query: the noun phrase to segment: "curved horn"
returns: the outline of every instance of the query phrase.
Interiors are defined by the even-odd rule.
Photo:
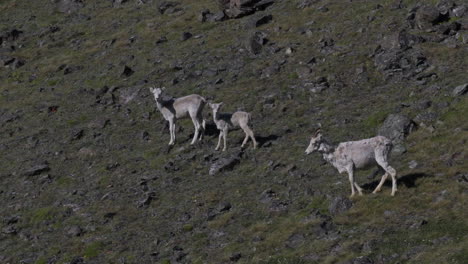
[[[318,128],[315,132],[314,136],[316,136],[321,132],[321,128]]]

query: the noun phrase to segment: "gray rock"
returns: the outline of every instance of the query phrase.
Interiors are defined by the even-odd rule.
[[[455,87],[453,91],[452,92],[452,96],[460,96],[464,94],[468,91],[468,83]]]
[[[209,20],[209,18],[213,16],[213,15],[210,11],[209,9],[206,9],[202,10],[198,16],[198,20],[201,22],[205,22]]]
[[[124,77],[128,77],[134,74],[134,70],[131,69],[133,68],[128,67],[130,66],[125,65],[124,70],[122,72],[121,76]]]
[[[286,247],[291,248],[297,248],[303,244],[304,244],[305,240],[305,238],[304,234],[296,233],[294,234],[293,234],[287,239],[286,244],[285,242]]]
[[[33,176],[38,175],[44,172],[46,172],[50,170],[50,168],[47,162],[44,162],[44,163],[36,165],[25,171],[23,173],[24,176]]]
[[[374,261],[368,257],[364,256],[360,256],[360,257],[355,258],[348,261],[341,263],[344,264],[374,264]]]
[[[73,226],[69,228],[67,232],[68,235],[74,237],[79,236],[83,234],[83,231],[81,227],[77,226]]]
[[[416,11],[415,18],[415,22],[417,27],[424,30],[432,28],[435,24],[440,23],[444,18],[444,17],[439,11],[436,7],[427,5],[421,7]]]
[[[279,64],[274,64],[262,70],[261,77],[262,78],[269,78],[280,71],[280,67],[281,68]]]
[[[26,62],[22,59],[16,57],[12,57],[6,56],[8,57],[0,58],[0,62],[2,62],[3,66],[8,67],[13,69],[17,69],[25,65]]]
[[[337,196],[339,197],[336,197],[331,201],[328,209],[330,214],[332,215],[336,215],[341,214],[349,210],[353,205],[352,201],[347,198],[342,196]]]
[[[84,130],[80,128],[76,129],[72,129],[71,136],[71,141],[77,140],[81,139],[84,135]]]
[[[230,256],[229,260],[230,258],[230,261],[235,262],[239,261],[242,256],[242,254],[240,253],[234,253]]]
[[[185,41],[189,39],[193,36],[192,33],[188,32],[183,32],[181,36],[181,41]]]
[[[219,8],[230,18],[239,18],[244,16],[249,15],[259,10],[263,10],[267,7],[275,2],[275,0],[218,0]]]
[[[403,142],[407,135],[411,133],[414,130],[415,126],[414,122],[406,116],[399,114],[390,114],[385,120],[383,124],[379,129],[377,134],[384,136],[388,138],[393,141],[394,147],[394,152],[401,153],[401,151],[406,150],[403,146]]]
[[[305,79],[309,78],[312,72],[311,68],[307,66],[301,66],[296,68],[296,72],[299,78],[301,79]]]
[[[452,9],[452,12],[454,16],[458,17],[462,17],[468,13],[468,9],[467,5],[460,5],[462,6],[458,6]]]
[[[302,0],[297,4],[297,8],[302,9],[309,7],[314,4],[319,2],[322,0]]]
[[[18,232],[17,228],[16,227],[16,226],[11,225],[6,227],[5,226],[2,230],[2,233],[12,235],[16,235]]]
[[[268,41],[266,37],[267,37],[267,34],[263,32],[259,31],[255,32],[248,37],[246,45],[248,50],[252,53],[256,55],[261,53],[263,47],[266,43]]]
[[[417,161],[413,160],[408,163],[408,167],[411,169],[414,169],[418,167],[418,165]]]
[[[273,16],[271,14],[267,15],[261,14],[259,15],[255,15],[246,22],[245,27],[247,29],[255,28],[268,23],[273,19]]]
[[[180,5],[180,2],[170,1],[162,1],[158,6],[158,11],[162,14],[171,14],[182,10],[182,8],[180,8],[176,7]]]
[[[382,42],[381,44],[382,48],[387,49],[406,49],[415,45],[415,44],[422,43],[426,41],[423,37],[410,34],[405,30],[401,30],[401,31],[394,33],[384,37]]]
[[[210,166],[209,173],[212,176],[217,174],[220,172],[230,170],[240,163],[240,151],[239,153],[226,157],[221,158],[217,160]]]
[[[55,3],[58,11],[62,13],[72,13],[77,11],[81,8],[84,7],[84,1],[82,0],[53,0]]]

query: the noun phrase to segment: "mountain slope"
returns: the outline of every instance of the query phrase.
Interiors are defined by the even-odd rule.
[[[217,1],[88,1],[68,0],[46,1],[5,0],[0,3],[0,91],[0,163],[0,202],[1,208],[0,263],[231,263],[463,263],[468,254],[467,187],[468,100],[462,85],[468,83],[467,6],[461,1],[426,1],[424,6],[415,1],[275,1],[263,10],[235,19],[201,22],[204,8],[219,16]],[[389,184],[377,195],[369,194],[380,178],[366,178],[373,170],[358,172],[357,181],[365,188],[365,196],[348,199],[350,193],[347,175],[341,175],[317,154],[305,156],[304,151],[312,134],[320,124],[327,138],[335,143],[375,136],[390,114],[409,117],[416,127],[398,145],[390,160],[399,176],[399,192],[391,198]],[[165,86],[168,93],[175,97],[196,93],[216,102],[224,101],[226,111],[244,110],[253,113],[253,128],[261,148],[240,150],[243,133],[235,130],[229,134],[229,147],[226,153],[214,151],[218,133],[212,123],[208,107],[203,111],[208,123],[207,135],[201,144],[189,146],[194,127],[189,120],[178,121],[176,146],[168,147],[169,131],[149,92],[149,86]],[[227,168],[218,172],[209,169],[225,164]],[[454,95],[455,86],[463,92]]]

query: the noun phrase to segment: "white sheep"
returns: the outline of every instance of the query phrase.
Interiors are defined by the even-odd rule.
[[[362,190],[356,182],[354,178],[354,171],[357,169],[366,169],[375,166],[381,167],[385,172],[380,182],[373,192],[376,193],[380,191],[382,186],[389,175],[392,177],[392,188],[391,195],[394,196],[397,189],[396,170],[388,164],[388,158],[392,148],[392,141],[382,136],[377,136],[372,138],[356,141],[342,142],[336,147],[329,144],[323,137],[319,128],[311,139],[310,143],[305,152],[307,154],[317,151],[323,154],[323,158],[330,163],[341,173],[347,172],[349,176],[349,180],[351,185],[351,197],[355,195],[355,187],[360,195],[362,195]]]
[[[254,150],[257,146],[257,143],[255,139],[252,129],[248,126],[251,119],[250,113],[239,111],[232,113],[220,113],[219,111],[223,103],[220,103],[209,103],[209,105],[213,111],[213,119],[217,127],[220,131],[218,143],[215,149],[216,150],[220,149],[221,138],[224,138],[224,146],[223,151],[227,150],[227,134],[229,130],[239,126],[243,130],[246,135],[241,147],[244,147],[250,137],[252,139]]]
[[[191,145],[195,144],[197,140],[201,140],[203,136],[205,128],[205,121],[202,116],[203,107],[206,103],[206,99],[199,95],[195,94],[173,99],[165,100],[163,98],[163,92],[164,88],[150,88],[150,91],[154,96],[158,110],[161,112],[165,120],[169,121],[170,139],[169,145],[174,145],[176,137],[175,134],[175,127],[176,119],[187,118],[189,115],[195,127],[195,132],[192,140]]]

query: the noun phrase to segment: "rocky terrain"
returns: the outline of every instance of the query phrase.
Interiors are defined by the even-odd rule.
[[[468,256],[468,147],[468,4],[461,0],[347,0],[231,0],[167,1],[145,0],[1,0],[0,8],[0,263],[122,263],[344,263],[351,264],[390,263],[465,263]],[[176,127],[177,143],[169,148],[169,130],[148,90],[150,86],[165,87],[168,94],[175,97],[196,93],[216,102],[224,101],[224,111],[250,111],[259,149],[240,148],[244,135],[242,131],[230,132],[227,152],[214,151],[218,134],[208,107],[203,111],[208,127],[203,142],[189,146],[194,130],[190,120],[181,120]],[[306,156],[304,152],[312,134],[319,126],[329,141],[335,143],[382,135],[392,138],[394,146],[390,163],[397,170],[398,190],[395,197],[390,196],[390,181],[376,196],[370,193],[381,178],[373,169],[357,172],[357,181],[364,188],[365,196],[351,198],[347,175],[341,175],[317,153]]]

